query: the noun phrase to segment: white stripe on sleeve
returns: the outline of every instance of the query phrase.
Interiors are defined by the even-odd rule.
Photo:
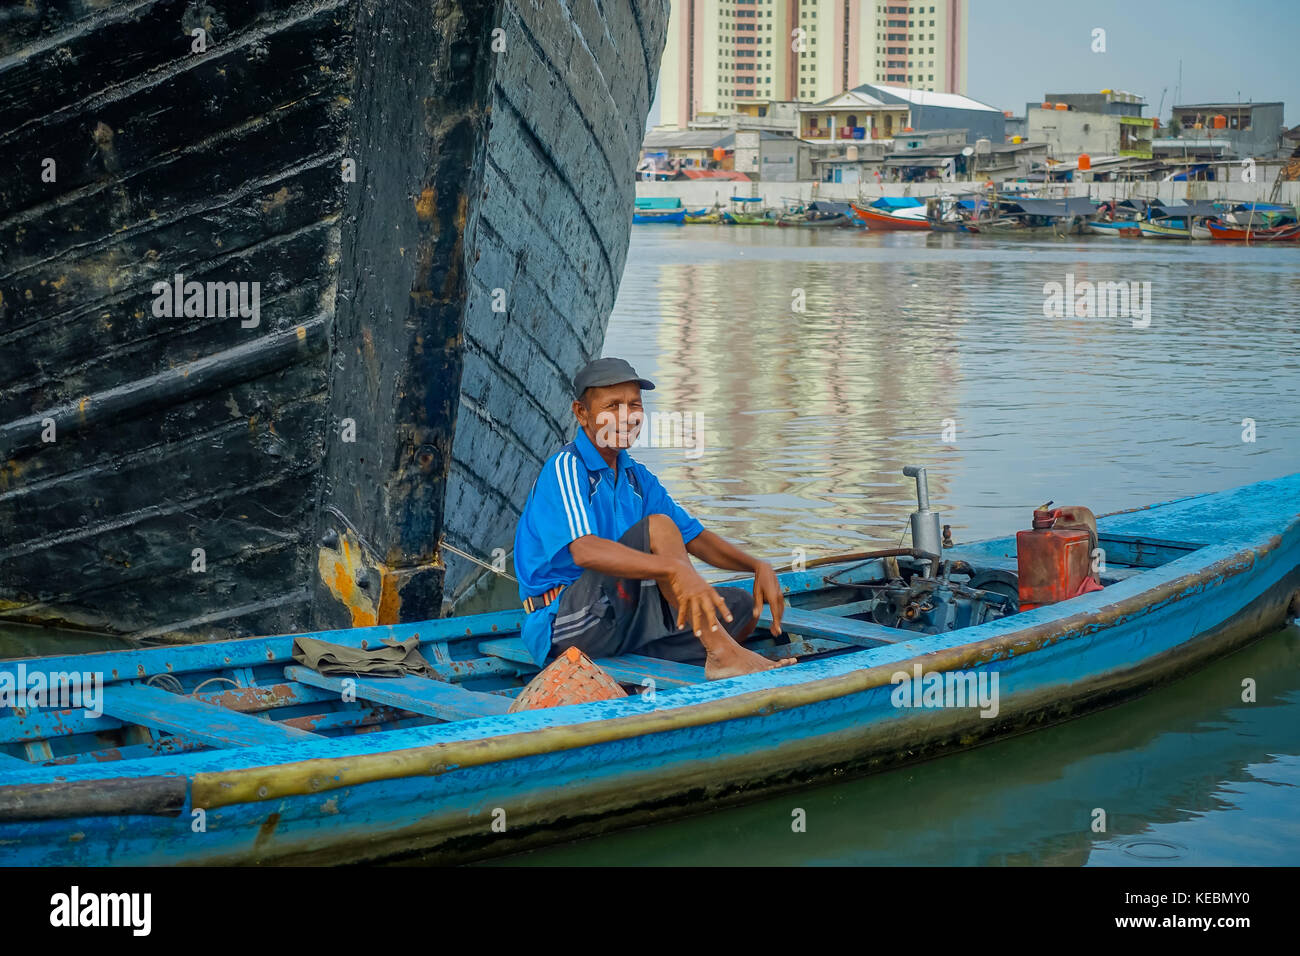
[[[575,541],[579,536],[575,525],[574,516],[567,492],[565,475],[562,464],[565,455],[558,455],[555,460],[555,469],[562,502],[565,510],[571,537]]]
[[[576,521],[578,536],[592,534],[581,489],[577,459],[569,454],[566,462],[570,480],[570,493]]]

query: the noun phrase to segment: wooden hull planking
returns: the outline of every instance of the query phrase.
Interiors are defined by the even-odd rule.
[[[208,21],[207,51],[193,53],[185,13],[169,3],[98,5],[66,20],[55,5],[11,16],[0,46],[0,444],[0,525],[22,534],[0,543],[0,617],[178,641],[429,618],[464,594],[482,570],[440,546],[441,541],[489,561],[495,548],[510,548],[513,525],[541,461],[570,434],[568,375],[599,349],[627,255],[636,157],[666,34],[667,3],[618,0],[597,5],[507,0],[303,4],[274,0],[230,5]],[[154,315],[155,282],[258,282],[261,314],[246,328],[239,316]],[[53,160],[54,182],[27,173]],[[493,50],[493,30],[504,31],[505,51]]]

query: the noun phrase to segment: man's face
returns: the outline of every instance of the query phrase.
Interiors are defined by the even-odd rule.
[[[598,448],[627,449],[634,443],[642,425],[644,413],[639,386],[634,381],[587,389],[582,399],[573,402],[573,411],[581,426]]]

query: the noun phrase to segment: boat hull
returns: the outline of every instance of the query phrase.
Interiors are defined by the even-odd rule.
[[[852,208],[855,216],[864,223],[873,231],[930,231],[930,222],[923,217],[919,218],[902,217],[883,212],[853,203]]]
[[[1258,229],[1235,228],[1216,223],[1206,223],[1210,238],[1221,241],[1238,241],[1251,243],[1270,242],[1300,242],[1300,224]]]
[[[1143,238],[1183,240],[1190,240],[1191,236],[1189,228],[1163,225],[1155,222],[1143,221],[1138,224]]]
[[[1089,234],[1110,238],[1141,238],[1141,231],[1136,222],[1090,222],[1086,224],[1086,229]]]
[[[553,0],[436,0],[432,4],[268,1],[214,16],[206,53],[175,42],[175,13],[165,4],[38,5],[0,31],[0,330],[0,618],[167,640],[192,640],[432,618],[465,595],[484,570],[451,548],[485,560],[512,540],[513,528],[541,462],[572,433],[569,375],[599,351],[627,254],[637,153],[668,25],[666,0],[567,5]],[[161,293],[180,275],[186,281],[260,288],[260,314],[245,318]],[[54,182],[26,174],[54,159]],[[519,39],[494,50],[493,31]]]
[[[1080,223],[1059,223],[1037,226],[995,222],[971,222],[967,226],[967,232],[991,237],[1060,238],[1079,234],[1083,231]]]
[[[827,777],[837,771],[872,772],[1077,717],[1167,683],[1279,626],[1300,609],[1300,522],[1294,513],[1300,476],[1109,516],[1098,523],[1104,537],[1142,536],[1143,548],[1179,541],[1174,559],[1062,604],[1042,607],[966,630],[928,636],[740,678],[689,686],[653,699],[640,697],[301,745],[167,757],[168,778],[158,778],[158,760],[23,770],[0,777],[0,854],[10,864],[322,863],[366,860],[416,853],[440,862],[460,861],[702,810]],[[914,666],[930,672],[998,674],[997,713],[984,716],[970,707],[916,708],[899,705],[897,674],[912,675]],[[50,801],[49,794],[73,783],[101,795],[125,782],[133,788],[105,815],[78,813],[78,798]],[[957,548],[953,555],[973,561],[1008,560],[1014,537]],[[844,565],[783,575],[792,594]],[[190,827],[196,808],[206,811],[207,831],[197,835]],[[32,788],[44,786],[47,803],[37,806]]]
[[[781,217],[777,219],[777,225],[781,227],[814,228],[842,228],[855,225],[848,216],[842,214],[819,219],[808,219],[800,217]]]
[[[637,224],[683,224],[687,218],[685,210],[681,210],[658,212],[639,212],[633,214],[633,222]]]

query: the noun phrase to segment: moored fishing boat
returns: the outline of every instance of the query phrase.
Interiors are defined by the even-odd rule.
[[[1250,243],[1275,242],[1300,242],[1300,223],[1293,223],[1271,227],[1258,228],[1231,226],[1221,222],[1211,221],[1206,224],[1210,238],[1220,241],[1234,241]]]
[[[1141,238],[1142,233],[1136,220],[1116,220],[1114,221],[1090,221],[1085,224],[1085,228],[1089,234],[1098,235],[1109,238]]]
[[[1247,202],[1234,205],[1222,204],[1228,207],[1221,217],[1224,224],[1230,227],[1250,228],[1252,230],[1290,225],[1297,222],[1297,212],[1294,205],[1256,202]]]
[[[711,207],[702,208],[685,212],[685,224],[726,224],[725,214],[720,205],[716,204]]]
[[[599,662],[607,674],[640,695],[509,714],[510,702],[538,668],[516,638],[521,611],[310,635],[356,648],[415,638],[439,678],[329,678],[294,661],[292,636],[0,663],[0,688],[36,671],[94,672],[104,676],[98,718],[76,709],[0,711],[0,860],[11,865],[346,862],[420,853],[443,862],[496,854],[743,800],[761,791],[919,760],[1056,723],[1139,695],[1243,646],[1300,612],[1300,474],[1104,516],[1090,530],[1042,532],[1083,550],[1082,569],[1101,548],[1100,590],[1020,610],[1028,578],[1017,576],[1032,532],[930,552],[902,549],[837,556],[779,576],[787,598],[783,643],[756,644],[766,656],[798,656],[793,666],[707,683],[699,668],[633,656]],[[924,504],[913,516],[914,541],[938,536],[937,515]]]
[[[681,199],[677,197],[639,197],[635,200],[632,221],[637,224],[682,224],[686,221],[687,213]]]
[[[838,228],[851,227],[855,225],[854,221],[844,214],[835,214],[821,217],[783,216],[777,218],[776,225],[786,227],[811,228]]]
[[[981,235],[1004,237],[1045,237],[1062,238],[1083,233],[1096,209],[1087,197],[1052,199],[1013,195],[995,197],[983,206],[979,215],[973,217],[966,223],[967,231]]]
[[[873,231],[928,231],[930,226],[926,216],[926,204],[920,200],[904,197],[883,197],[868,205],[855,202],[849,203],[853,214]]]
[[[467,593],[494,550],[508,543],[535,469],[569,429],[568,375],[598,351],[627,256],[636,162],[667,30],[667,0],[572,3],[454,0],[430,5],[270,1],[221,8],[157,3],[33,4],[2,19],[0,65],[0,618],[173,641],[428,619]]]
[[[819,228],[839,228],[856,226],[856,222],[850,213],[848,204],[825,201],[815,201],[795,212],[783,213],[777,217],[776,225],[786,227]]]
[[[988,202],[979,192],[965,194],[945,194],[926,200],[926,216],[930,229],[937,232],[967,232],[970,221],[978,221],[986,210]]]
[[[1144,238],[1186,240],[1208,238],[1203,225],[1223,213],[1223,204],[1202,201],[1171,205],[1148,205],[1145,218],[1137,222]]]
[[[749,197],[731,196],[732,208],[724,214],[724,219],[732,225],[773,225],[775,220],[762,205],[762,197]]]
[[[1138,225],[1143,238],[1185,240],[1192,238],[1185,218],[1167,217],[1140,221]]]

